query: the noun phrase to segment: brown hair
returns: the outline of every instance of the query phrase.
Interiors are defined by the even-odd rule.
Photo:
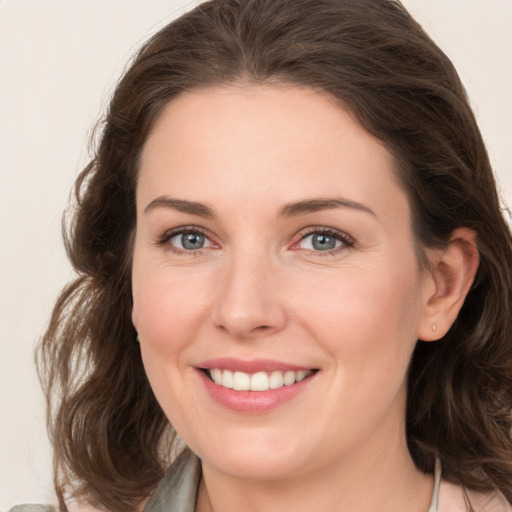
[[[454,325],[444,339],[436,343],[418,342],[409,371],[407,430],[410,451],[418,468],[431,473],[435,456],[441,459],[445,478],[476,490],[499,489],[512,503],[512,442],[511,438],[512,378],[512,237],[502,214],[487,153],[460,80],[450,61],[396,0],[214,0],[203,4],[168,25],[145,44],[119,83],[110,103],[95,156],[76,182],[76,207],[67,228],[66,249],[78,276],[62,291],[38,353],[40,372],[48,399],[48,421],[54,448],[55,483],[64,510],[64,494],[70,492],[111,511],[131,511],[153,491],[169,462],[172,431],[150,388],[145,375],[130,316],[132,304],[130,279],[132,242],[135,226],[135,191],[140,151],[162,108],[181,92],[213,84],[286,82],[326,92],[355,114],[363,126],[386,145],[396,158],[398,176],[410,200],[414,230],[421,258],[421,248],[444,245],[454,230],[462,225],[477,231],[481,263],[474,284]]]

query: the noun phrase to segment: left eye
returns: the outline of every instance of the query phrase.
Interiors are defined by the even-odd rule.
[[[176,248],[182,250],[191,251],[209,247],[213,244],[203,233],[195,231],[188,231],[177,234],[173,236],[169,239],[170,244]]]
[[[344,245],[344,241],[338,236],[328,233],[320,232],[316,232],[307,235],[302,238],[298,245],[303,249],[319,251],[328,251],[336,249]]]

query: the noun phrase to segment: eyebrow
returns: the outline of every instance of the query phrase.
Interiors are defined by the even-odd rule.
[[[358,202],[337,197],[335,198],[315,198],[303,200],[286,204],[280,210],[278,214],[279,217],[292,217],[312,213],[319,211],[340,208],[349,208],[368,213],[375,217],[378,217],[372,209]]]
[[[145,208],[144,213],[147,213],[152,210],[159,208],[171,208],[181,212],[204,217],[216,217],[214,210],[201,203],[192,201],[171,198],[166,196],[160,196],[151,201]]]
[[[340,208],[349,208],[368,213],[375,217],[377,217],[374,211],[368,207],[358,202],[341,198],[313,198],[285,204],[278,212],[278,217],[292,217],[316,212],[324,210]],[[215,211],[202,203],[191,201],[172,198],[165,196],[160,196],[151,201],[144,210],[144,213],[160,208],[170,208],[181,212],[199,216],[212,218],[216,217]]]

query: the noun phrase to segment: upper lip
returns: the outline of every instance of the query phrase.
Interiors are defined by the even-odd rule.
[[[251,374],[263,371],[265,372],[280,371],[305,371],[314,369],[315,368],[269,359],[262,359],[244,360],[228,357],[227,357],[204,360],[196,366],[202,370],[209,369],[216,369],[229,370],[234,372],[239,371]]]

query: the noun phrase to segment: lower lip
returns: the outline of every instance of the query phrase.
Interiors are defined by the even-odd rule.
[[[311,375],[299,382],[291,385],[265,391],[239,391],[218,385],[207,377],[203,371],[198,370],[199,375],[211,397],[220,404],[234,411],[246,413],[262,413],[273,409],[291,400],[307,387],[313,380],[317,372]]]

